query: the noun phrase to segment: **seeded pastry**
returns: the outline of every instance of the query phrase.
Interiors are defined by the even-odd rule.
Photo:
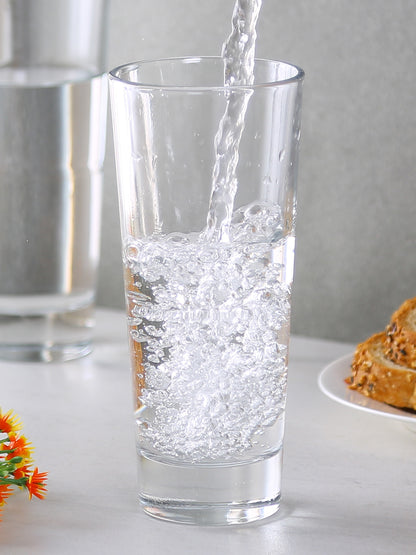
[[[389,324],[386,329],[385,344],[385,353],[388,358],[401,365],[411,368],[416,368],[416,298],[412,298],[407,300],[400,306],[398,310],[393,313]]]
[[[351,367],[353,375],[346,379],[350,389],[356,390],[370,398],[398,407],[416,410],[416,370],[401,365],[391,360],[386,354],[386,334],[382,332],[375,334],[357,346]]]

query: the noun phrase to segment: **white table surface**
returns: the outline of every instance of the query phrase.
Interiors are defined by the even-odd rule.
[[[137,502],[136,472],[131,387],[124,315],[120,312],[99,310],[94,354],[78,361],[59,364],[0,363],[0,405],[4,410],[13,409],[23,420],[25,433],[35,446],[35,462],[42,471],[49,471],[49,491],[45,501],[27,500],[26,492],[18,492],[9,499],[0,524],[0,554],[165,554],[169,555],[276,554],[298,555],[355,554],[416,554],[416,435],[402,423],[346,407],[326,398],[317,387],[317,376],[327,363],[351,351],[354,345],[293,337],[290,350],[289,383],[284,462],[282,507],[278,516],[256,523],[238,526],[213,528],[174,524],[156,520],[142,513]]]

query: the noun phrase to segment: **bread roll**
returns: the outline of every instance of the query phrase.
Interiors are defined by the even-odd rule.
[[[382,332],[375,334],[357,346],[351,367],[352,375],[346,380],[350,388],[359,392],[370,398],[398,407],[416,410],[416,370],[406,367],[391,360],[386,354],[386,333]]]
[[[416,298],[406,300],[394,313],[391,318],[390,323],[386,329],[385,344],[385,353],[388,358],[397,363],[404,366],[415,369],[416,367]]]

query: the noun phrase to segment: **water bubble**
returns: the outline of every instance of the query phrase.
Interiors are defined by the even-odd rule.
[[[175,232],[170,234],[166,237],[166,241],[170,243],[176,243],[185,244],[189,243],[189,239],[188,236],[183,233],[177,232]]]

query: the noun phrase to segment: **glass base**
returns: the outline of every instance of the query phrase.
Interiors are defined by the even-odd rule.
[[[217,465],[176,465],[163,463],[141,456],[139,462],[140,503],[146,513],[159,519],[188,524],[201,525],[235,525],[251,522],[272,516],[279,510],[282,460],[282,450],[276,454],[263,460],[247,464],[221,466]]]
[[[92,346],[89,341],[88,343],[72,344],[54,344],[50,346],[43,344],[22,344],[16,345],[0,344],[0,360],[20,362],[64,362],[80,358],[86,356],[92,352]]]
[[[144,511],[151,516],[163,520],[185,524],[213,526],[234,525],[242,524],[252,522],[272,516],[278,512],[280,505],[280,497],[265,504],[263,502],[255,503],[249,503],[240,505],[231,503],[223,505],[204,505],[185,503],[175,505],[174,503],[159,502],[142,497],[141,501]]]
[[[0,360],[23,362],[62,362],[76,359],[88,355],[92,350],[92,331],[94,326],[93,313],[93,307],[89,307],[62,313],[53,313],[38,315],[27,315],[21,316],[0,314]]]

